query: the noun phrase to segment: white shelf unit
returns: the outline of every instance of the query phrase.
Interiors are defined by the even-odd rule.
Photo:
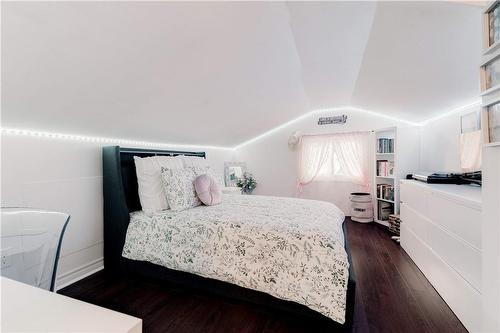
[[[396,141],[397,127],[389,127],[391,128],[382,129],[374,131],[374,140],[375,152],[373,188],[374,208],[374,218],[375,222],[388,226],[388,222],[386,220],[382,220],[379,214],[379,205],[386,203],[392,204],[392,214],[399,210],[398,199],[396,188],[396,170],[397,166],[396,161]],[[377,196],[377,187],[382,184],[388,184],[394,186],[394,200],[383,199]],[[379,161],[388,161],[394,163],[394,168],[391,175],[378,175],[377,170],[377,165]],[[378,147],[379,139],[393,139],[392,151],[388,152],[379,152]]]
[[[392,176],[381,176],[377,175],[376,178],[385,179],[393,179],[396,177]],[[377,161],[383,161],[383,159],[377,159]]]
[[[417,172],[419,168],[420,150],[420,128],[415,126],[403,126],[391,127],[373,131],[374,160],[373,165],[373,187],[372,191],[374,211],[374,220],[379,223],[388,226],[388,222],[380,219],[378,215],[378,206],[379,202],[387,202],[393,204],[395,214],[399,214],[400,204],[400,193],[399,195],[400,180],[405,179],[407,174],[411,174]],[[388,160],[394,162],[394,173],[390,176],[377,176],[377,160]],[[390,184],[394,186],[394,200],[390,200],[377,198],[377,184]],[[377,148],[379,138],[389,138],[394,139],[394,151],[390,153],[378,153]]]

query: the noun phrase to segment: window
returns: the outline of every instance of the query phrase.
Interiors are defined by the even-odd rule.
[[[365,186],[369,184],[369,165],[370,137],[369,133],[345,133],[341,134],[322,135],[312,136],[302,136],[301,151],[299,165],[299,186],[306,185],[313,181],[343,181],[356,183]]]

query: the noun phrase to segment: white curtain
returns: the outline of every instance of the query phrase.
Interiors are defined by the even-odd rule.
[[[349,182],[363,186],[368,187],[370,183],[370,134],[366,132],[347,133],[322,135],[302,136],[299,165],[298,188],[300,192],[304,186],[314,181],[330,181]]]
[[[481,170],[482,148],[482,130],[478,130],[472,132],[462,133],[460,137],[460,161],[462,170],[466,172],[478,171]]]

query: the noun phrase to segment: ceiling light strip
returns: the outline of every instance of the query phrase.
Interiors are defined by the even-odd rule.
[[[198,149],[209,149],[230,150],[234,148],[217,146],[207,145],[175,144],[177,143],[163,143],[144,141],[102,137],[88,136],[73,134],[68,134],[22,129],[8,128],[1,128],[1,135],[26,136],[53,139],[61,139],[65,140],[89,142],[103,144],[112,144],[145,147],[158,147]]]
[[[466,105],[456,108],[434,117],[428,119],[424,121],[419,123],[419,126],[423,126],[435,121],[439,120],[454,114],[463,112],[473,108],[480,107],[481,105],[481,101],[479,100]]]
[[[361,108],[349,106],[317,109],[312,110],[265,132],[233,147],[206,145],[179,144],[173,143],[163,143],[123,139],[68,134],[40,131],[23,129],[5,128],[1,128],[1,135],[16,135],[37,137],[99,143],[125,145],[145,147],[158,147],[198,149],[202,148],[207,149],[230,150],[236,150],[279,131],[299,121],[316,114],[323,114],[331,112],[353,111],[367,114],[414,126],[423,126],[456,113],[462,112],[481,105],[481,101],[475,101],[471,103],[444,113],[421,122],[414,122],[373,111]]]
[[[421,124],[418,123],[395,117],[384,114],[377,112],[355,107],[349,106],[345,106],[343,107],[339,107],[318,109],[312,110],[304,114],[285,123],[271,129],[234,147],[235,150],[254,142],[259,140],[276,132],[312,115],[318,114],[322,114],[332,112],[336,112],[351,111],[364,113],[387,119],[414,126],[418,126]]]

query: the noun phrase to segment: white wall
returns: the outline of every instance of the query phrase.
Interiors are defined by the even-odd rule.
[[[483,311],[483,332],[500,332],[500,146],[483,147],[483,176],[482,199],[483,208],[482,212],[483,216],[482,221],[482,279]]]
[[[70,213],[71,219],[64,237],[58,274],[58,286],[102,267],[103,245],[103,218],[101,144],[78,141],[21,136],[2,135],[1,150],[1,206],[13,206],[34,207]],[[200,148],[196,151],[206,151],[209,162],[218,172],[223,172],[223,162],[231,159],[232,151]]]
[[[410,126],[396,120],[365,113],[358,111],[337,111],[335,114],[348,114],[347,124],[318,126],[317,119],[322,114],[313,114],[274,132],[236,150],[236,159],[247,162],[248,170],[254,174],[258,183],[256,194],[287,196],[297,196],[296,187],[298,160],[298,152],[289,150],[287,146],[288,138],[293,131],[299,130],[306,134],[314,134],[357,131],[368,131],[397,125],[400,130]],[[414,152],[420,161],[413,170],[460,172],[460,152],[459,148],[460,130],[460,116],[478,110],[477,105],[432,121],[419,128],[420,136],[420,149]],[[331,184],[318,182],[304,187],[302,197],[329,201],[334,203],[347,213],[348,209],[348,193],[355,191],[363,190],[363,188],[349,184],[337,184],[333,188]]]
[[[332,116],[332,112],[323,114],[313,114],[246,145],[236,150],[236,159],[247,163],[248,170],[253,173],[258,183],[255,194],[270,195],[293,197],[297,195],[296,186],[298,170],[298,151],[291,151],[288,147],[288,138],[292,132],[299,130],[304,134],[318,134],[361,131],[370,131],[393,126],[397,126],[403,129],[411,126],[396,120],[359,111],[346,110],[335,112],[335,115],[347,114],[347,123],[343,125],[326,125],[318,126],[317,121],[319,116]],[[349,206],[348,197],[350,192],[368,190],[362,186],[346,183],[337,183],[333,185],[327,182],[315,182],[304,187],[301,197],[328,201],[334,203],[346,213],[349,213]]]
[[[460,130],[461,132],[460,118],[462,115],[477,111],[480,106],[474,106],[464,110],[430,122],[421,128],[420,163],[420,169],[424,171],[429,171],[462,172],[460,166]]]
[[[102,193],[101,144],[78,141],[25,136],[2,135],[1,188],[1,206],[30,206],[71,213],[72,218],[64,240],[59,271],[59,284],[68,282],[84,273],[101,267],[103,242],[102,233]],[[289,150],[287,144],[289,135],[296,130],[301,130],[305,134],[313,134],[358,131],[366,131],[393,126],[403,129],[410,126],[395,120],[357,111],[345,110],[334,114],[347,114],[348,118],[347,124],[318,126],[317,119],[321,114],[311,115],[300,120],[240,148],[235,152],[228,150],[211,149],[205,150],[213,167],[223,173],[223,162],[229,160],[245,161],[259,183],[255,193],[259,194],[296,197],[296,185],[298,152]],[[453,115],[436,121],[421,129],[422,139],[422,148],[416,154],[421,154],[421,169],[454,171],[459,169],[458,146],[459,124],[459,114]],[[305,187],[301,197],[331,201],[348,213],[348,193],[365,189],[355,185],[338,184],[334,187],[327,183],[317,183]]]

